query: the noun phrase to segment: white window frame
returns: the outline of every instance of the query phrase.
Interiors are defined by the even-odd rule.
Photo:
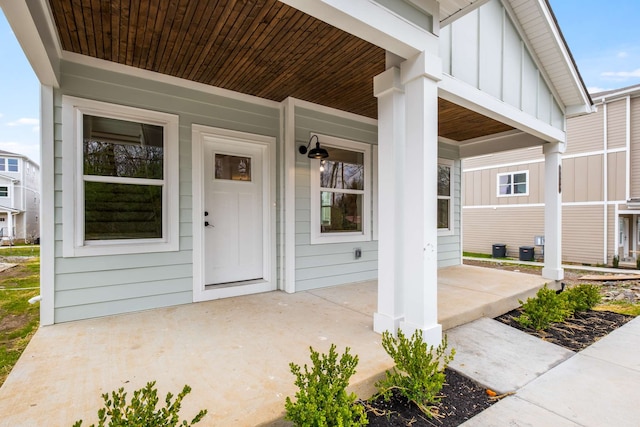
[[[529,177],[529,170],[521,170],[519,171],[508,172],[502,173],[498,173],[496,177],[496,193],[497,197],[508,197],[529,196],[529,184],[530,186]],[[514,183],[514,174],[525,174],[526,193],[516,193],[518,194],[513,193]],[[500,183],[500,178],[503,176],[508,176],[511,175],[511,187],[512,191],[511,194],[501,194],[500,191],[501,186]]]
[[[62,185],[64,206],[73,208],[62,210],[63,232],[63,256],[67,257],[179,251],[179,142],[178,135],[179,117],[175,115],[137,108],[67,96],[62,96],[63,118],[62,166],[63,170]],[[84,190],[83,157],[83,118],[84,114],[108,118],[138,122],[164,127],[163,156],[163,232],[161,238],[84,241]]]
[[[310,159],[310,186],[311,196],[310,207],[311,211],[310,216],[310,244],[320,244],[354,242],[371,241],[371,228],[372,214],[371,209],[372,178],[371,145],[364,143],[328,136],[317,135],[321,144],[322,147],[332,147],[359,152],[363,153],[364,175],[364,185],[362,215],[362,232],[321,233],[320,224],[321,220],[320,215],[321,208],[320,203],[320,195],[321,191],[320,182],[320,160],[314,159]],[[316,135],[312,133],[310,136]]]
[[[449,167],[450,173],[450,194],[447,196],[443,196],[437,195],[438,200],[444,199],[445,200],[449,200],[449,228],[438,228],[438,236],[445,236],[454,235],[455,231],[454,218],[454,213],[455,199],[454,195],[455,189],[455,162],[452,160],[439,158],[438,163],[439,167],[441,165]]]

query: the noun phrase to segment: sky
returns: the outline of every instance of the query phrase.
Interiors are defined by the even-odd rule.
[[[640,32],[637,27],[640,16],[640,0],[549,0],[587,88],[591,93],[640,84]],[[4,16],[0,10],[0,149],[25,155],[39,164],[39,83]]]

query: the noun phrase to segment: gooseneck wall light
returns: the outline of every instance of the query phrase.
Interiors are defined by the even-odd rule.
[[[320,147],[320,143],[317,135],[313,134],[311,137],[307,145],[305,146],[303,145],[299,146],[299,150],[300,154],[307,154],[308,157],[314,159],[325,159],[329,157],[329,152],[325,149]],[[314,138],[316,139],[316,144],[314,149],[308,150]]]

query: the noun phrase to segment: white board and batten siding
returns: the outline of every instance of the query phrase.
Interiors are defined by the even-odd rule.
[[[367,241],[339,243],[311,244],[311,211],[310,160],[307,156],[296,153],[295,168],[295,290],[299,291],[377,279],[378,242],[372,239]],[[373,145],[377,145],[377,126],[369,121],[360,121],[302,107],[295,106],[295,141],[296,147],[307,144],[312,133],[331,136],[347,140],[360,142]],[[360,247],[363,257],[355,259],[354,250]],[[364,166],[372,168],[373,164]]]
[[[279,137],[280,122],[278,106],[269,107],[266,103],[257,104],[169,84],[70,62],[62,62],[63,89],[55,91],[55,305],[54,314],[56,323],[61,322],[181,304],[192,302],[193,277],[192,266],[193,229],[192,219],[191,146],[191,125],[198,124],[270,136]],[[70,208],[62,204],[62,155],[62,95],[73,96],[179,115],[179,252],[173,252],[63,258],[62,210]]]
[[[508,104],[558,129],[564,129],[564,115],[547,83],[547,78],[542,73],[530,53],[526,43],[511,19],[509,13],[499,0],[490,1],[459,19],[440,29],[440,50],[444,72],[503,101]]]

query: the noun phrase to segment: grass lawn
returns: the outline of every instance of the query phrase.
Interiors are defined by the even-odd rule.
[[[28,303],[29,299],[39,294],[40,276],[39,253],[39,247],[21,246],[23,247],[0,248],[0,262],[18,265],[0,273],[0,386],[2,385],[38,327],[39,321],[39,303],[33,304]]]

